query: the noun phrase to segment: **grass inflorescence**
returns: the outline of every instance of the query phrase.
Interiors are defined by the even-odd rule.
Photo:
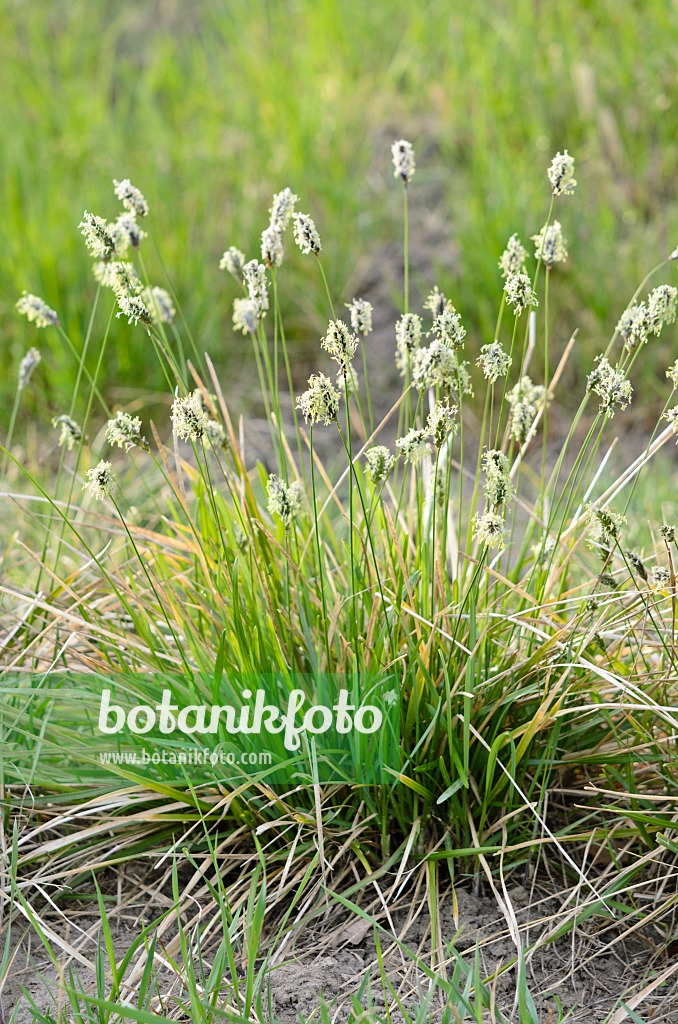
[[[567,255],[567,225],[577,217],[574,166],[569,153],[557,153],[545,177],[543,222],[531,254],[513,234],[495,272],[496,325],[492,342],[477,349],[464,326],[464,311],[435,285],[417,313],[410,309],[407,250],[414,156],[402,139],[392,150],[405,210],[403,308],[393,332],[393,355],[404,385],[392,409],[377,423],[364,359],[372,321],[370,303],[356,298],[342,321],[323,262],[329,245],[289,188],[275,195],[259,253],[249,259],[233,245],[221,261],[242,288],[232,315],[255,359],[270,436],[264,464],[248,458],[248,425],[236,420],[211,360],[181,321],[174,296],[147,279],[142,252],[152,231],[153,206],[128,179],[114,184],[124,208],[113,220],[86,213],[81,227],[96,264],[97,302],[156,354],[168,391],[166,422],[147,421],[142,408],[112,409],[99,388],[110,334],[97,337],[97,368],[88,372],[82,352],[69,409],[57,417],[59,468],[49,481],[20,461],[10,440],[36,359],[23,363],[4,454],[5,480],[27,484],[11,498],[36,515],[32,546],[11,537],[3,556],[3,800],[18,829],[6,865],[26,917],[39,928],[27,894],[57,880],[80,886],[89,872],[163,850],[213,865],[246,847],[254,874],[208,890],[225,935],[216,957],[232,974],[231,1019],[261,1019],[264,966],[255,964],[270,887],[290,902],[275,939],[318,913],[331,897],[366,921],[379,948],[380,923],[359,903],[370,881],[389,873],[393,896],[410,878],[424,879],[431,901],[431,965],[412,954],[429,987],[417,1021],[441,1000],[482,1018],[493,999],[477,967],[446,953],[435,932],[435,894],[468,878],[495,891],[514,944],[520,1021],[538,1020],[525,978],[527,947],[505,891],[504,874],[514,868],[532,879],[540,865],[556,860],[586,910],[626,920],[638,912],[628,887],[656,874],[674,849],[676,640],[675,528],[657,513],[646,539],[626,540],[634,488],[675,430],[676,367],[668,367],[664,414],[640,454],[611,479],[606,473],[612,427],[634,400],[639,359],[676,317],[676,288],[655,276],[672,273],[675,254],[667,254],[630,297],[606,346],[592,363],[569,431],[549,445],[557,389],[577,338],[556,352],[550,342],[551,295]],[[101,760],[111,742],[96,726],[102,690],[113,685],[120,706],[156,705],[165,679],[179,706],[215,703],[239,678],[275,677],[281,694],[291,694],[303,679],[310,698],[341,684],[354,700],[380,693],[399,726],[377,782],[366,774],[367,746],[349,745],[346,775],[325,785],[312,742],[289,758],[290,785],[280,785],[274,771],[288,752],[272,743],[278,764],[226,776],[212,763],[191,776],[179,762],[138,767]],[[308,260],[326,295],[327,322],[306,391],[295,389],[280,297],[288,265]],[[207,1020],[222,996],[190,972],[182,975],[183,997],[191,1021]],[[106,943],[95,964],[99,1008],[120,993],[124,972]],[[70,343],[65,320],[34,295],[21,298],[18,311]],[[474,413],[470,364],[479,365],[485,382],[480,421]],[[158,738],[125,733],[117,749],[143,754]],[[175,951],[187,965],[201,929],[187,940],[180,918]],[[604,850],[620,874],[588,870],[591,849]],[[237,990],[233,945],[247,963],[244,1002]],[[138,1005],[149,1020],[153,1002],[146,972]],[[575,925],[569,916],[541,935],[545,943]],[[384,973],[382,999],[406,1012]],[[228,737],[220,730],[201,738],[216,753]],[[529,375],[537,349],[545,370],[542,384]],[[190,734],[171,739],[176,752],[196,745]],[[182,902],[174,872],[173,910]]]

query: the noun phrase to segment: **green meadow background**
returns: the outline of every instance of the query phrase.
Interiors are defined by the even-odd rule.
[[[552,291],[552,351],[560,351],[574,328],[579,327],[578,349],[568,374],[579,385],[644,273],[678,244],[678,4],[664,0],[539,2],[523,0],[485,2],[328,0],[155,2],[3,0],[0,63],[2,110],[2,220],[6,235],[0,250],[0,343],[3,369],[0,398],[8,409],[20,360],[29,344],[39,344],[45,359],[23,404],[24,418],[56,414],[71,398],[74,362],[55,330],[37,332],[14,312],[14,302],[25,287],[56,308],[76,348],[82,347],[95,293],[90,260],[77,226],[85,209],[111,218],[118,212],[110,179],[128,177],[144,191],[151,209],[143,257],[152,281],[165,286],[168,274],[199,348],[210,353],[232,393],[246,400],[252,376],[248,341],[231,330],[231,305],[237,286],[217,265],[222,251],[233,243],[254,257],[273,192],[289,184],[318,225],[324,244],[324,261],[335,300],[347,301],[368,272],[378,274],[401,235],[401,191],[393,180],[389,146],[396,136],[412,140],[419,165],[412,185],[413,299],[437,282],[417,276],[417,261],[428,249],[438,282],[465,317],[471,354],[491,339],[501,287],[496,261],[513,230],[526,242],[544,220],[549,199],[545,171],[555,150],[567,148],[576,157],[579,188],[559,209],[571,254]],[[296,367],[314,350],[326,319],[326,302],[313,261],[288,250],[280,284]],[[131,401],[163,387],[156,359],[143,330],[113,319],[103,384],[111,400]],[[662,400],[664,367],[676,351],[672,329],[643,354],[644,409]],[[88,362],[92,371],[113,304],[107,293],[97,311]]]

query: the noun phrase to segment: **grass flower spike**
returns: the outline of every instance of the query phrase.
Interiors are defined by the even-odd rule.
[[[245,255],[235,247],[231,247],[225,251],[219,263],[219,269],[224,269],[229,273],[237,280],[242,283],[243,279],[243,273],[245,262]]]
[[[415,173],[415,166],[414,151],[411,143],[402,139],[393,143],[391,149],[394,168],[394,177],[402,179],[406,186]]]
[[[142,218],[148,216],[148,205],[143,195],[139,189],[132,185],[129,179],[119,181],[113,180],[115,194],[127,210]]]
[[[524,376],[507,395],[507,400],[512,411],[511,422],[511,435],[520,444],[525,442],[532,427],[539,410],[544,401],[545,389],[544,385],[535,385],[529,376]]]
[[[281,266],[284,258],[284,250],[281,230],[277,225],[272,224],[262,232],[261,241],[261,249],[262,259],[264,263],[268,268]]]
[[[41,360],[41,356],[39,350],[32,346],[26,353],[22,359],[19,366],[17,389],[21,392],[28,383],[35,369],[39,364]]]
[[[443,293],[439,290],[438,286],[434,286],[434,288],[428,295],[426,300],[423,305],[423,308],[431,312],[433,320],[440,316],[448,309],[452,309],[452,305]]]
[[[574,178],[574,158],[569,155],[566,149],[563,153],[558,152],[553,159],[548,171],[548,177],[552,187],[554,196],[568,195],[574,192],[577,182]]]
[[[482,455],[482,464],[486,475],[485,490],[488,503],[492,508],[496,509],[509,503],[512,496],[512,486],[509,474],[509,464],[507,456],[500,450],[489,450]]]
[[[100,259],[110,259],[116,256],[116,235],[104,218],[85,212],[79,226],[92,255]]]
[[[120,310],[115,317],[126,316],[129,324],[136,324],[140,321],[146,325],[153,324],[153,319],[149,310],[139,296],[118,295],[118,302]]]
[[[272,206],[270,210],[270,226],[281,232],[285,230],[294,212],[295,205],[300,198],[292,192],[290,188],[286,188],[274,196]]]
[[[116,482],[111,463],[103,460],[101,460],[96,467],[89,470],[86,475],[86,482],[82,489],[87,490],[98,500],[103,500],[111,495],[112,489]]]
[[[512,273],[507,276],[504,287],[504,291],[508,302],[514,307],[514,314],[517,316],[530,307],[534,307],[538,305],[537,297],[532,287],[529,276],[523,273]]]
[[[617,325],[616,330],[624,340],[627,349],[631,350],[638,346],[647,342],[650,329],[650,323],[647,306],[643,302],[630,307],[624,312]]]
[[[473,538],[490,549],[496,548],[503,549],[507,532],[503,516],[493,510],[488,510],[482,514],[476,513],[473,519]]]
[[[422,320],[417,314],[409,313],[402,315],[396,325],[396,364],[400,370],[402,375],[406,372],[411,355],[420,345],[422,333]]]
[[[258,305],[258,317],[261,318],[269,308],[269,302],[267,288],[266,269],[265,265],[260,263],[255,258],[244,265],[243,270],[243,278],[248,291],[249,299]]]
[[[268,510],[271,515],[277,515],[283,524],[287,532],[292,522],[298,515],[301,510],[303,493],[300,483],[295,481],[290,485],[273,473],[268,479],[266,488],[268,497]]]
[[[187,396],[176,399],[172,406],[171,417],[177,434],[181,439],[189,441],[200,441],[207,435],[209,416],[204,406],[202,395],[198,388]]]
[[[136,220],[136,214],[133,212],[127,212],[120,215],[114,223],[109,226],[110,232],[115,241],[117,254],[120,258],[125,255],[130,246],[135,249],[139,249],[142,240],[147,236],[146,232],[141,229]]]
[[[347,373],[358,345],[357,337],[351,333],[346,324],[340,320],[330,321],[327,333],[321,340],[321,346],[340,366],[344,374]]]
[[[98,261],[93,266],[93,273],[96,280],[104,287],[110,288],[116,296],[132,296],[142,291],[142,284],[132,263],[118,260],[109,262],[105,261]]]
[[[304,254],[319,254],[322,249],[320,237],[313,221],[307,214],[297,213],[294,216],[294,237],[297,244]]]
[[[372,318],[373,308],[370,302],[361,298],[353,299],[351,303],[346,304],[346,308],[349,309],[352,329],[355,333],[364,338],[372,331]]]
[[[173,324],[176,313],[170,294],[164,289],[156,286],[144,289],[141,294],[141,299],[147,307],[154,324],[164,323]]]
[[[319,373],[311,376],[308,381],[309,389],[296,399],[296,404],[303,414],[306,420],[312,424],[319,422],[328,425],[336,420],[339,407],[339,393],[331,380],[323,374]]]
[[[671,575],[670,570],[663,566],[655,565],[652,569],[652,574],[654,586],[658,588],[665,588],[669,586],[671,579]]]
[[[604,356],[600,356],[595,359],[597,364],[589,375],[587,382],[587,392],[593,392],[599,396],[601,400],[600,410],[612,419],[615,413],[615,406],[625,409],[631,400],[633,388],[622,370],[613,368]]]
[[[502,271],[502,276],[507,277],[510,275],[523,273],[528,254],[520,241],[518,235],[514,233],[508,240],[507,246],[500,259],[499,266]]]
[[[141,434],[141,421],[139,417],[133,417],[128,413],[119,410],[114,418],[109,420],[107,424],[106,440],[109,444],[118,446],[127,452],[132,448],[137,446],[144,449],[148,449],[148,444],[146,440]]]
[[[396,440],[396,445],[403,454],[406,462],[412,465],[416,465],[428,450],[429,438],[429,431],[425,429],[421,429],[411,428],[406,435]]]
[[[605,563],[622,527],[627,521],[625,516],[614,512],[608,508],[600,508],[589,502],[586,507],[585,521],[587,529],[587,544],[591,549],[599,552]]]
[[[556,263],[566,261],[568,253],[560,222],[555,221],[551,224],[543,227],[537,235],[531,236],[536,245],[535,254],[536,258],[542,260],[549,270]]]
[[[435,337],[448,347],[455,350],[461,348],[466,335],[466,331],[462,324],[460,315],[449,302],[446,302],[445,307],[433,320],[432,332]]]
[[[654,335],[658,335],[664,326],[673,323],[676,317],[676,303],[678,291],[674,286],[662,285],[652,290],[647,299],[648,318],[650,329]]]
[[[437,403],[428,415],[426,426],[427,432],[436,447],[440,449],[444,444],[450,434],[457,433],[457,424],[455,418],[459,408],[455,405],[450,406],[448,401]]]
[[[485,378],[493,385],[499,378],[506,377],[510,368],[512,361],[511,356],[505,352],[499,341],[496,341],[491,344],[482,347],[476,364],[481,367]]]
[[[59,438],[57,443],[59,447],[65,446],[70,452],[75,444],[81,440],[83,436],[81,427],[67,414],[62,414],[52,419],[52,426],[60,430]]]
[[[43,302],[39,297],[24,291],[21,297],[16,304],[16,308],[19,313],[26,316],[29,321],[34,323],[36,327],[41,328],[52,326],[59,326],[59,319],[57,313]]]
[[[260,318],[260,308],[258,302],[248,298],[235,298],[233,305],[233,313],[232,320],[234,329],[240,331],[244,334],[255,334]]]
[[[678,433],[678,406],[676,406],[664,412],[662,418],[668,422],[672,429],[673,433]]]
[[[396,462],[395,456],[390,452],[388,448],[382,445],[377,445],[367,450],[365,454],[368,475],[373,484],[378,485],[386,479]]]

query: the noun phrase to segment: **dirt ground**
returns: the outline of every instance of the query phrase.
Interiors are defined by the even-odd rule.
[[[622,999],[628,1000],[664,971],[671,975],[647,997],[637,1011],[647,1024],[678,1024],[678,975],[662,948],[661,929],[648,924],[629,937],[612,921],[593,916],[581,927],[541,948],[529,959],[527,981],[542,1022],[558,1021],[558,1002],[573,1024],[601,1024]],[[356,1019],[351,1014],[351,998],[370,975],[371,1006],[378,1015],[385,1012],[372,929],[362,919],[337,906],[323,918],[317,918],[296,937],[296,945],[274,954],[263,982],[263,1005],[272,1008],[265,1018],[273,1024],[295,1024],[302,1017],[317,1019],[321,992],[330,1009],[330,1018],[340,1024]],[[456,887],[456,908],[450,891],[443,898],[439,911],[440,940],[438,947],[446,961],[448,978],[454,969],[451,946],[472,962],[477,945],[482,978],[487,978],[515,956],[515,947],[493,894],[475,894],[470,887]],[[34,1018],[20,991],[25,988],[43,1013],[51,1009],[55,1017],[59,1001],[57,973],[38,937],[19,920],[13,934],[21,940],[1,996],[5,1024],[31,1024]],[[518,922],[525,948],[544,936],[563,912],[562,896],[549,894],[550,882],[541,878],[529,889],[517,883],[506,890]],[[382,919],[383,926],[426,964],[431,967],[430,922],[421,893],[406,891]],[[109,917],[118,963],[143,925],[157,918],[164,908],[141,891],[119,911],[113,910]],[[53,911],[44,915],[55,933],[90,962],[95,954],[100,930],[98,917],[91,913],[91,904],[69,909],[67,926]],[[417,989],[426,992],[427,977],[413,966],[412,959],[383,934],[379,941],[389,978],[407,1011],[414,1005]],[[157,978],[165,1014],[184,1021],[173,995],[182,993],[176,975],[160,966]],[[512,969],[498,978],[495,989],[497,1008],[510,1018],[515,990],[515,975]],[[94,991],[94,974],[64,954],[61,958],[62,970],[74,967],[86,991]],[[218,927],[206,947],[203,960],[208,971],[221,936]],[[168,929],[156,951],[162,957],[176,930]],[[432,1020],[440,1019],[443,1003],[439,992],[433,1004]],[[397,1010],[388,1017],[393,1024],[403,1024],[405,1018]],[[224,989],[223,999],[231,999],[232,989]],[[364,993],[362,1006],[370,1005]]]

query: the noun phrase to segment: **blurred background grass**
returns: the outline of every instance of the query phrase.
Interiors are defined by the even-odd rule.
[[[579,189],[557,211],[570,244],[570,259],[552,292],[552,344],[557,352],[576,326],[581,332],[568,383],[580,385],[643,274],[678,244],[678,136],[678,3],[661,1],[571,0],[566,4],[519,0],[467,3],[335,0],[151,2],[63,0],[3,0],[0,45],[5,245],[0,248],[0,341],[4,362],[0,398],[7,409],[20,360],[29,344],[38,344],[46,359],[24,404],[27,414],[61,412],[71,394],[74,366],[55,330],[37,332],[14,313],[14,301],[25,287],[56,308],[76,347],[81,347],[95,290],[88,254],[77,228],[84,209],[112,218],[117,212],[110,179],[128,177],[144,191],[151,208],[145,259],[154,283],[165,285],[165,265],[200,349],[209,351],[230,386],[245,395],[252,377],[248,343],[230,327],[235,283],[216,266],[223,249],[233,244],[256,256],[272,193],[289,184],[318,225],[335,300],[348,301],[371,261],[385,260],[385,242],[401,237],[401,191],[393,180],[389,146],[395,136],[411,138],[419,161],[413,191],[413,250],[424,252],[468,326],[470,353],[491,340],[500,291],[497,260],[512,231],[526,240],[541,227],[549,203],[545,171],[555,150],[567,148],[576,158]],[[327,314],[317,268],[290,247],[280,281],[296,361],[317,342]],[[143,331],[116,320],[104,382],[112,400],[163,387],[154,354]],[[643,354],[644,409],[661,399],[664,366],[676,357],[673,328]],[[91,369],[110,313],[108,294],[96,318]],[[416,275],[413,283],[425,292],[434,282]]]

